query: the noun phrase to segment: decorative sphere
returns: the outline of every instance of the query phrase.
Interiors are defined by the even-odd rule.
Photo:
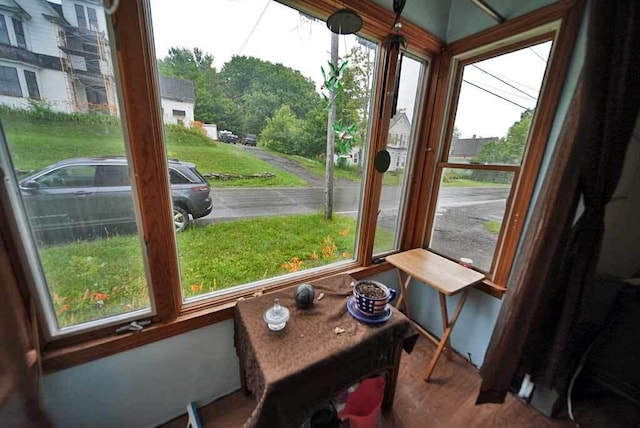
[[[294,294],[294,298],[296,302],[297,307],[304,309],[310,307],[313,303],[315,292],[314,288],[311,284],[305,283],[300,285],[295,289]]]

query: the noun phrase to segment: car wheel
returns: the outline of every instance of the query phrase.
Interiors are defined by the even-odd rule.
[[[190,222],[189,215],[186,210],[179,206],[174,206],[173,211],[173,215],[174,227],[176,232],[181,232],[189,228]]]

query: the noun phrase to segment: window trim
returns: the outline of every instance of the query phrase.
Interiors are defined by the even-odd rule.
[[[15,67],[4,65],[0,65],[0,68],[4,68],[15,71],[15,76],[17,80],[17,90],[19,90],[15,93],[5,93],[1,91],[0,90],[0,95],[3,96],[13,97],[18,98],[23,98],[24,96],[21,83],[20,78],[17,67]]]
[[[126,40],[113,55],[118,55],[116,74],[120,83],[119,91],[124,107],[123,122],[128,129],[129,141],[127,149],[137,174],[132,186],[138,190],[150,268],[151,295],[158,305],[157,323],[136,334],[114,335],[113,327],[105,327],[44,343],[44,370],[48,372],[87,362],[230,318],[237,295],[226,296],[226,300],[216,299],[203,300],[192,306],[182,304],[174,234],[153,233],[155,229],[171,230],[170,191],[162,130],[162,119],[154,54],[149,31],[150,12],[147,0],[123,2],[112,18],[118,29],[118,37],[109,37],[115,40]],[[408,189],[409,193],[401,249],[415,248],[423,243],[425,222],[436,158],[442,127],[436,126],[444,115],[451,57],[451,51],[441,51],[442,43],[436,37],[403,20],[403,28],[412,53],[430,56],[421,124],[418,131],[413,171]],[[516,34],[526,30],[527,26],[537,26],[553,18],[558,19],[569,10],[573,18],[572,25],[567,25],[567,34],[573,32],[573,37],[566,36],[563,50],[565,56],[564,72],[568,66],[575,37],[582,17],[582,8],[573,8],[575,2],[560,2],[472,36],[479,46],[508,32]],[[387,263],[371,264],[371,254],[361,245],[354,266],[343,266],[293,278],[287,277],[266,288],[266,292],[282,289],[304,280],[324,277],[346,272],[357,278],[373,275],[393,268]],[[380,40],[388,33],[395,18],[392,12],[374,4],[362,5],[359,0],[345,0],[343,4],[354,9],[364,17],[365,25],[364,34]],[[329,0],[288,0],[284,3],[325,18],[337,7]],[[378,73],[373,113],[378,117],[382,92],[382,73]],[[368,184],[376,182],[372,165],[368,165],[366,176],[367,190],[380,190],[381,180],[373,187]],[[371,141],[383,141],[387,133],[381,133],[373,123]],[[370,216],[376,211],[377,201],[373,197],[364,207]],[[500,288],[487,281],[482,286],[495,295],[501,295]],[[363,211],[362,234],[374,227],[376,220],[367,222]],[[563,78],[557,80],[557,97],[565,82]],[[550,124],[555,116],[555,107],[548,115]],[[146,117],[141,127],[137,117]],[[474,46],[465,39],[465,47]],[[461,45],[453,43],[448,49]],[[373,238],[369,232],[372,248]],[[253,290],[246,290],[248,296]],[[151,203],[153,208],[142,201]]]
[[[427,247],[430,242],[435,215],[441,168],[449,164],[444,162],[450,146],[461,83],[463,67],[468,64],[523,48],[547,40],[553,35],[553,44],[527,142],[526,151],[520,171],[514,178],[502,227],[492,266],[493,276],[484,281],[484,285],[492,290],[491,294],[502,295],[505,291],[531,199],[538,175],[571,58],[574,45],[582,18],[583,2],[567,5],[555,4],[490,29],[473,38],[466,38],[449,46],[451,52],[449,69],[441,91],[447,95],[439,107],[443,125],[432,138],[431,145],[434,155],[431,162],[433,170],[423,238],[421,246]],[[498,170],[509,166],[491,165],[487,169]],[[531,18],[537,15],[544,17],[537,20]],[[473,169],[482,169],[481,165]]]

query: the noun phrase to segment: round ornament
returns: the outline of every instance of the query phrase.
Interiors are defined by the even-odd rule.
[[[294,294],[294,298],[296,302],[297,307],[304,309],[310,307],[313,303],[315,292],[314,288],[311,284],[305,283],[300,285],[295,289]]]

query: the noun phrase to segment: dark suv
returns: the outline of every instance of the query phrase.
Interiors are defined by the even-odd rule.
[[[104,157],[102,158],[77,158],[64,160],[22,178],[19,183],[25,205],[35,232],[68,229],[103,229],[114,226],[135,224],[135,218],[126,157]],[[189,228],[191,215],[194,219],[208,215],[212,210],[212,201],[210,195],[210,186],[197,170],[194,164],[170,159],[169,168],[175,229],[179,232]]]

